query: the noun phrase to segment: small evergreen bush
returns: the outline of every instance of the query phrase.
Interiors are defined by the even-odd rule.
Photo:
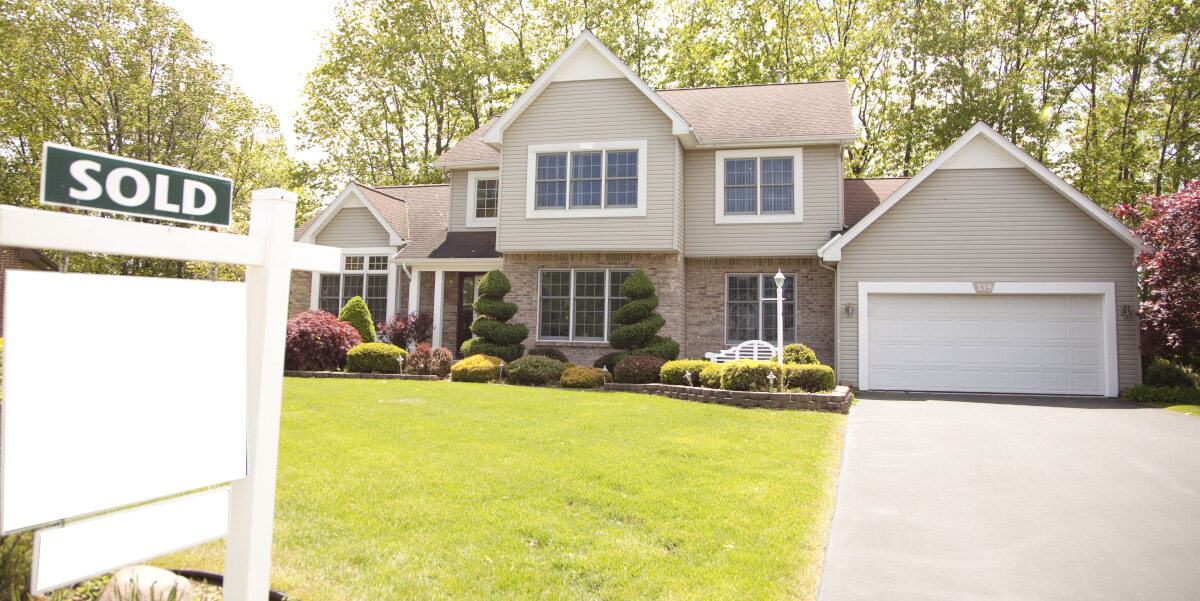
[[[784,346],[783,351],[784,360],[783,363],[788,364],[819,364],[815,352],[805,345],[797,343]],[[778,356],[772,356],[771,360],[776,361]]]
[[[564,370],[559,381],[560,386],[567,388],[597,388],[602,386],[605,382],[604,373],[598,368],[582,366],[576,366]]]
[[[1196,375],[1189,369],[1180,365],[1160,359],[1154,359],[1144,372],[1143,383],[1148,386],[1165,387],[1196,388]]]
[[[615,368],[616,362],[627,354],[618,350],[613,352],[607,353],[598,358],[593,364],[593,367],[600,368],[606,368],[611,373]]]
[[[807,364],[784,364],[784,371],[785,385],[787,389],[808,392],[828,392],[833,390],[836,385],[834,370],[830,366]]]
[[[475,354],[451,366],[451,379],[456,382],[470,382],[483,383],[495,380],[500,377],[500,367],[501,359],[494,356]]]
[[[679,344],[669,338],[660,336],[656,333],[665,325],[665,319],[654,311],[660,304],[653,283],[644,270],[638,269],[629,276],[622,285],[620,292],[631,301],[621,307],[613,316],[613,320],[622,326],[615,329],[609,336],[610,344],[616,349],[627,351],[633,355],[649,355],[658,357],[668,362],[678,358]]]
[[[546,356],[529,354],[512,362],[507,369],[508,377],[513,383],[525,385],[553,385],[559,381],[566,367],[565,363],[556,359]]]
[[[624,383],[651,383],[657,381],[661,370],[666,361],[658,357],[650,356],[628,356],[618,361],[612,373],[615,382]]]
[[[773,373],[776,375],[776,387],[784,384],[779,380],[783,377],[781,365],[776,362],[760,361],[745,359],[725,363],[721,378],[721,389],[740,391],[768,390],[772,387],[769,375]]]
[[[721,380],[724,369],[724,364],[719,364],[713,363],[706,367],[700,372],[699,381],[700,385],[706,388],[718,389],[721,388]]]
[[[1172,405],[1183,404],[1200,404],[1200,389],[1194,388],[1168,387],[1159,387],[1143,385],[1130,388],[1122,392],[1122,396],[1135,402]]]
[[[364,342],[374,342],[376,337],[374,325],[372,321],[370,311],[365,302],[360,296],[355,296],[348,301],[339,313],[338,318],[341,321],[350,323],[359,333],[361,338]]]
[[[431,345],[427,343],[419,343],[415,347],[412,353],[409,354],[405,362],[405,373],[412,375],[427,375],[431,374],[432,352]]]
[[[542,346],[537,346],[527,351],[525,356],[541,356],[551,358],[563,363],[567,363],[568,359],[562,351],[554,347]]]
[[[429,373],[436,376],[440,379],[446,378],[450,373],[453,361],[453,355],[449,349],[440,347],[432,350],[429,362]]]
[[[683,359],[665,363],[660,370],[660,379],[663,384],[693,386],[700,386],[700,373],[705,369],[715,364],[708,361]],[[684,376],[685,372],[692,373],[691,382]]]
[[[399,372],[399,358],[408,356],[406,352],[397,346],[390,344],[378,342],[372,342],[355,346],[347,352],[346,361],[347,371],[361,373],[382,373],[393,374]]]
[[[350,324],[340,321],[330,313],[320,310],[310,309],[288,320],[285,351],[285,369],[312,371],[336,370],[345,365],[347,352],[352,348],[362,343],[361,335]]]
[[[464,342],[461,348],[462,354],[466,357],[478,354],[485,354],[502,358],[507,362],[512,362],[523,355],[525,348],[522,343],[529,334],[528,327],[522,324],[510,324],[506,322],[517,312],[517,305],[503,301],[504,297],[512,288],[506,276],[499,270],[493,270],[484,275],[479,284],[479,297],[472,306],[479,316],[469,327],[476,337]]]

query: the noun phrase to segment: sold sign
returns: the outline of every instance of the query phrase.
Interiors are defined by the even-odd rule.
[[[232,180],[171,167],[55,144],[46,143],[43,148],[43,158],[40,200],[42,204],[64,206],[183,222],[222,226],[230,225],[232,202]]]

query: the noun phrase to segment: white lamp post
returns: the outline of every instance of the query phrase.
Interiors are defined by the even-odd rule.
[[[778,360],[781,365],[783,364],[783,341],[784,337],[783,310],[784,297],[783,292],[783,287],[786,279],[781,270],[777,270],[777,274],[773,278],[777,288],[776,302],[777,306],[777,344]]]

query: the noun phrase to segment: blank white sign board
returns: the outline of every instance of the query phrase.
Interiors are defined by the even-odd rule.
[[[244,284],[237,283],[9,270],[5,275],[2,429],[0,444],[0,530],[5,533],[235,480],[246,475],[246,296]]]
[[[223,537],[228,531],[229,489],[223,488],[69,523],[63,527],[42,529],[35,532],[33,550],[33,590],[39,593],[110,571],[116,566],[128,565]]]

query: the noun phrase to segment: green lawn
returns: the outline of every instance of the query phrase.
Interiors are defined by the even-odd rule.
[[[814,597],[829,523],[845,418],[841,415],[734,408],[685,402],[644,395],[469,384],[367,380],[289,379],[285,381],[272,586],[302,600],[473,599],[804,599]],[[157,565],[221,570],[223,545],[215,543],[158,560]]]
[[[1155,407],[1162,408],[1184,414],[1193,416],[1200,417],[1200,404],[1190,404],[1184,403],[1180,404],[1172,403],[1150,402],[1142,402],[1144,404]]]

